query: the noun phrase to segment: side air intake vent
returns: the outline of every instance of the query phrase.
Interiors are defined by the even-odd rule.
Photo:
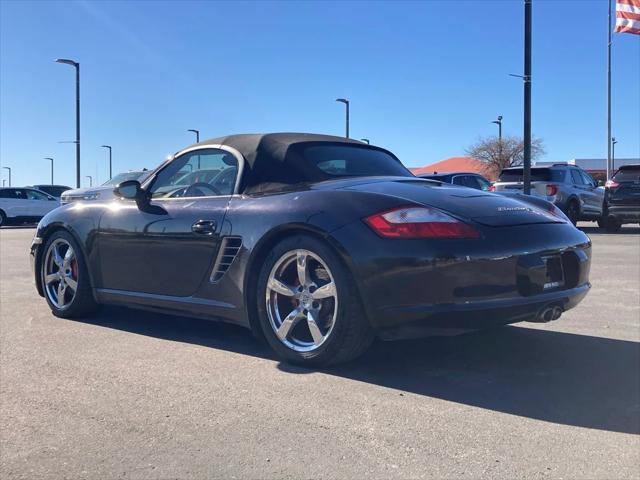
[[[210,282],[215,283],[221,280],[224,275],[228,270],[236,257],[242,245],[242,239],[239,237],[225,237],[222,241],[218,256],[214,265],[210,278]]]

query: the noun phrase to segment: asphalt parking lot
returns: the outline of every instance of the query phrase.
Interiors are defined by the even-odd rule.
[[[56,319],[32,287],[27,252],[33,228],[0,230],[0,426],[1,430],[0,473],[1,478],[389,478],[639,478],[640,457],[640,228],[626,227],[617,235],[586,227],[593,241],[592,290],[583,303],[551,324],[523,324],[462,336],[390,343],[377,342],[366,355],[354,363],[323,372],[309,371],[282,364],[246,330],[232,326],[116,308],[104,309],[98,318],[75,321]]]

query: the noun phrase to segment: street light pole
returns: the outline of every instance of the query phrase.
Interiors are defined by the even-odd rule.
[[[77,188],[80,188],[80,178],[81,180],[80,171],[80,65],[79,63],[69,59],[59,59],[54,60],[58,63],[65,64],[75,67],[76,73],[76,141],[75,139],[76,147],[76,184]]]
[[[616,137],[612,137],[611,140],[612,149],[611,160],[611,174],[615,173],[615,144],[618,143],[615,138]]]
[[[102,148],[107,148],[109,151],[109,179],[113,178],[112,177],[112,146],[108,145],[101,145]]]
[[[90,175],[84,177],[87,178],[88,178],[90,183],[89,186],[90,187],[92,187],[92,176],[88,176]]]
[[[532,80],[531,76],[532,62],[532,0],[524,0],[525,18],[525,41],[524,64],[524,151],[523,180],[524,194],[529,195],[531,187],[531,86]]]
[[[8,167],[4,166],[3,169],[7,169],[9,173],[8,172],[9,187],[11,187],[11,174],[12,172],[10,167]]]
[[[502,120],[503,118],[500,114],[497,118],[497,120],[492,122],[493,123],[498,125],[499,149],[499,155],[501,163],[502,161]]]
[[[366,138],[361,138],[361,142],[362,141],[368,144],[368,145],[370,144],[370,140]]]
[[[44,157],[45,160],[49,160],[51,163],[51,185],[55,184],[54,183],[54,159],[50,157]]]
[[[338,102],[343,103],[344,103],[346,108],[346,133],[345,137],[349,139],[349,125],[350,121],[349,117],[350,113],[350,104],[349,100],[343,98],[339,98],[335,100]]]

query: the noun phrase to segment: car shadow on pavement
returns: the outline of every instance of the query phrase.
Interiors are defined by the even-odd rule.
[[[451,337],[435,337],[417,340],[390,342],[376,341],[368,352],[351,363],[323,370],[327,374],[394,389],[400,392],[437,398],[462,404],[549,422],[624,433],[640,434],[640,343],[539,329],[506,326],[501,328]],[[269,347],[255,339],[249,331],[239,326],[111,307],[104,309],[99,316],[84,322],[153,337],[195,344],[278,361]],[[278,362],[278,368],[292,374],[307,374],[310,370]]]

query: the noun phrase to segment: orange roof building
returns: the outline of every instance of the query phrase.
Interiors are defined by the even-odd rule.
[[[488,170],[485,164],[470,157],[453,157],[422,167],[412,168],[410,169],[414,175],[440,173],[463,172],[469,172],[478,173],[492,180],[494,179]]]

